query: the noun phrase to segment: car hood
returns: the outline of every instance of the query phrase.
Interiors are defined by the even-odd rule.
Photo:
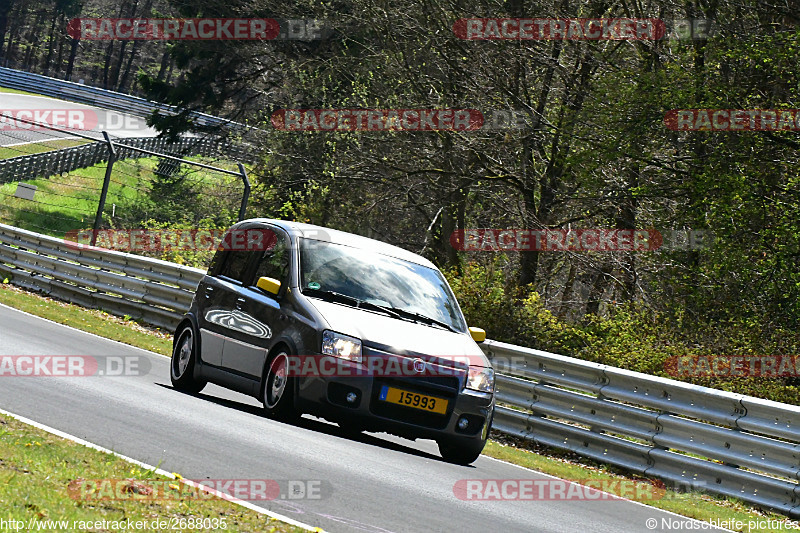
[[[427,355],[443,359],[468,357],[471,364],[478,366],[491,366],[481,349],[468,334],[451,332],[437,327],[394,318],[379,313],[312,298],[307,299],[319,312],[328,323],[331,330],[362,339],[364,346],[396,354]]]

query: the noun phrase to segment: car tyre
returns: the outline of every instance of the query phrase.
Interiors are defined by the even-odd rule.
[[[443,439],[437,441],[440,453],[444,460],[455,464],[464,465],[468,465],[474,462],[480,455],[486,444],[486,439]]]
[[[170,367],[170,372],[171,382],[174,388],[185,392],[194,393],[200,392],[204,388],[207,383],[205,380],[199,380],[195,379],[194,375],[198,352],[196,338],[193,327],[190,323],[186,323],[176,331]]]
[[[292,421],[298,419],[300,415],[295,406],[294,398],[295,378],[288,375],[289,361],[290,354],[284,349],[278,352],[270,361],[262,383],[262,400],[266,416],[283,421]]]

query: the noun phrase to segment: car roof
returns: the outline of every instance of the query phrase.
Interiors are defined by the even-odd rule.
[[[275,219],[257,218],[243,221],[237,224],[254,223],[261,223],[270,224],[281,228],[294,237],[300,237],[349,246],[361,249],[367,249],[388,256],[436,269],[435,265],[430,261],[422,256],[396,246],[370,238],[334,229],[310,224]]]

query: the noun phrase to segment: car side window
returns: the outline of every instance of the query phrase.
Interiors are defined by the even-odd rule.
[[[250,260],[253,254],[251,251],[228,251],[224,260],[224,263],[220,272],[219,275],[244,283],[248,280],[244,279],[247,272],[247,268]]]
[[[282,282],[288,277],[290,261],[290,249],[285,239],[276,234],[274,241],[275,244],[264,251],[260,258],[255,277],[255,281],[262,277],[267,277],[276,279]]]

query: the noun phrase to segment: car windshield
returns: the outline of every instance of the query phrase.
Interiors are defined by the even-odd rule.
[[[401,316],[408,317],[410,313],[439,322],[454,330],[465,332],[466,327],[463,317],[454,297],[443,276],[438,270],[364,249],[310,239],[301,239],[300,254],[301,289],[307,294],[337,293],[364,302],[406,312]]]

